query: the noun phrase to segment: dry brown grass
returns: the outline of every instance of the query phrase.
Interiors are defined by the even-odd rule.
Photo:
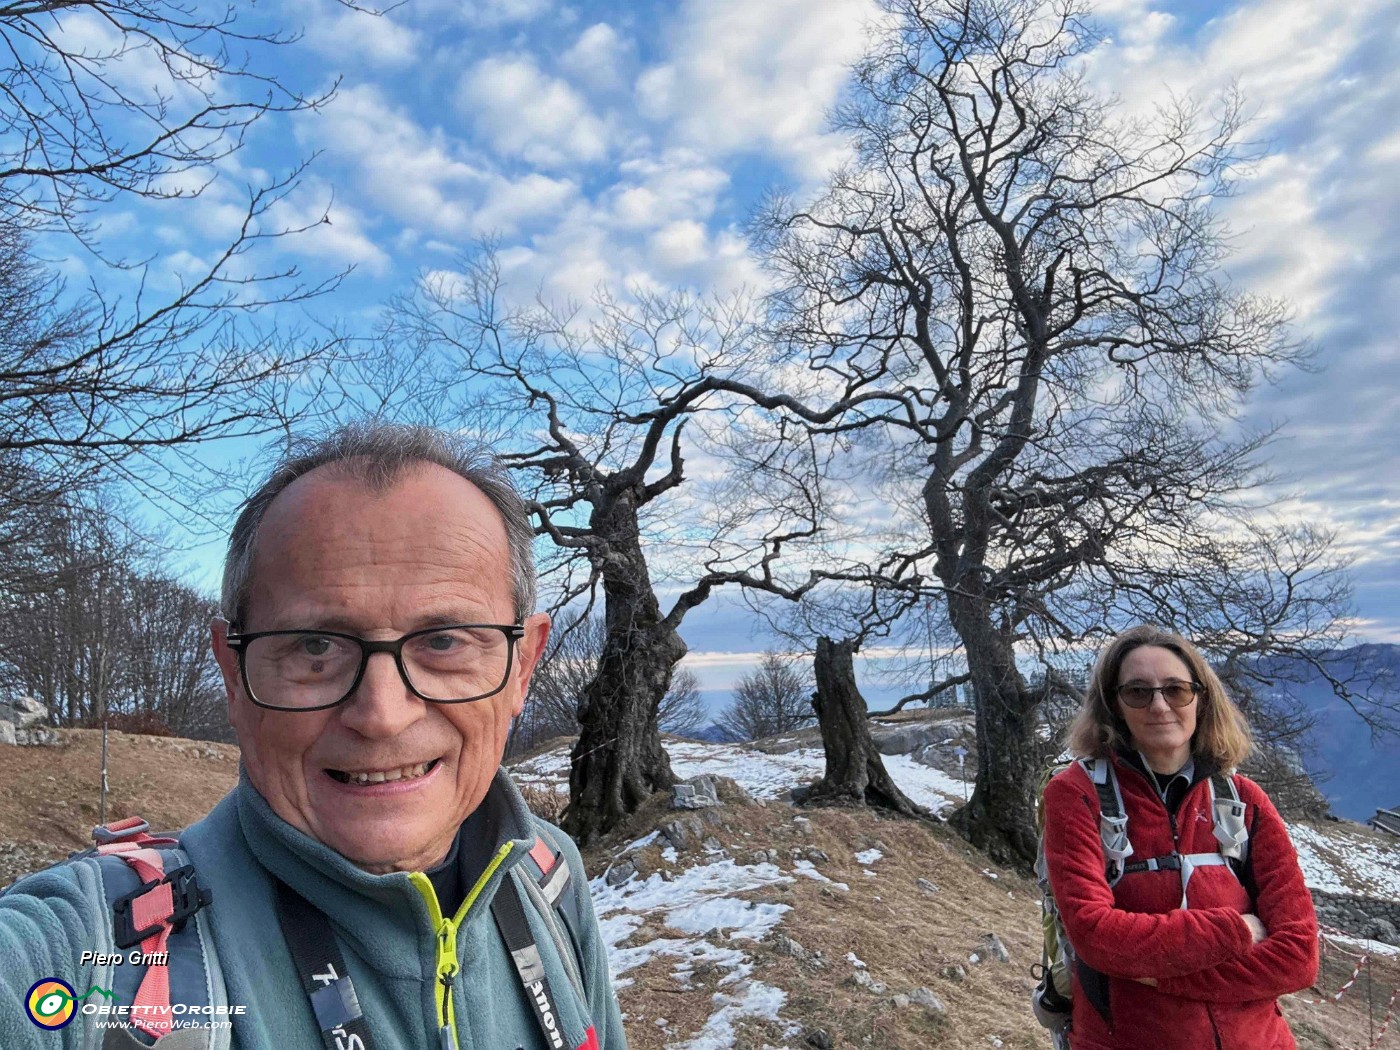
[[[771,848],[786,873],[815,848],[829,855],[815,867],[846,890],[803,877],[743,896],[792,906],[777,931],[822,958],[818,967],[779,952],[777,935],[760,944],[710,934],[712,944],[744,950],[753,965],[752,977],[787,993],[781,1015],[799,1030],[751,1019],[736,1024],[737,1050],[803,1046],[806,1034],[823,1029],[834,1047],[988,1049],[996,1036],[1008,1050],[1045,1050],[1049,1043],[1029,1013],[1030,965],[1038,960],[1038,895],[1033,883],[990,864],[945,827],[883,818],[873,812],[841,809],[797,810],[785,803],[755,804],[721,781],[722,806],[702,824],[739,863],[754,863]],[[63,731],[64,749],[5,748],[0,760],[0,883],[84,845],[96,814],[98,732]],[[237,780],[236,747],[114,733],[111,738],[111,818],[139,812],[159,828],[179,828],[202,816]],[[619,992],[634,1050],[658,1050],[698,1034],[717,1008],[714,995],[742,990],[742,981],[722,985],[727,969],[700,966],[686,989],[675,979],[676,958],[657,957],[628,975],[633,982]],[[1400,959],[1381,959],[1338,1004],[1309,1005],[1303,1000],[1335,992],[1348,979],[1354,961],[1337,954],[1327,959],[1318,992],[1284,998],[1283,1005],[1302,1050],[1364,1050],[1380,1023],[1390,989],[1400,982]],[[615,850],[679,816],[659,794],[612,837],[584,855],[593,875],[605,869]],[[643,876],[717,859],[695,846],[669,864],[655,845],[636,856]],[[926,986],[947,1006],[945,1015],[891,1004],[892,996]],[[531,805],[547,819],[557,820],[563,797],[538,788],[526,793]],[[881,996],[854,984],[848,951],[864,961],[872,977],[888,986]],[[1012,956],[1009,965],[984,960],[982,937],[997,932]],[[637,944],[675,934],[654,917],[626,943]],[[884,854],[868,877],[853,855],[878,843]],[[1400,1049],[1400,1024],[1397,1020],[1378,1047]],[[937,885],[936,893],[919,888],[919,877]]]
[[[1046,1050],[1050,1042],[1030,1013],[1031,965],[1039,961],[1039,890],[1029,879],[993,865],[944,826],[885,818],[867,810],[798,810],[786,804],[739,802],[726,790],[727,804],[703,825],[739,863],[756,863],[767,849],[778,850],[778,865],[790,873],[795,859],[820,849],[829,859],[815,861],[819,872],[848,889],[802,877],[741,896],[792,906],[774,935],[761,944],[709,934],[711,944],[745,950],[753,965],[752,978],[785,990],[787,997],[780,1016],[798,1029],[788,1035],[784,1025],[750,1018],[736,1025],[735,1047],[748,1050],[769,1046],[804,1047],[806,1035],[823,1030],[834,1047],[873,1047],[891,1050],[988,1050],[998,1038],[1005,1050]],[[715,993],[734,993],[735,985],[718,983],[726,971],[699,972],[685,988],[674,975],[677,959],[660,955],[627,975],[633,982],[619,991],[633,1050],[659,1050],[697,1035],[717,1008]],[[1364,1050],[1371,1038],[1364,977],[1340,1003],[1311,1006],[1302,1001],[1321,993],[1285,997],[1282,1004],[1302,1050]],[[585,856],[595,874],[607,867],[617,848],[680,816],[658,795],[619,834]],[[668,864],[658,843],[634,854],[642,876],[719,859],[693,847]],[[1371,1019],[1378,1028],[1390,990],[1400,978],[1400,964],[1394,958],[1376,964]],[[892,1003],[893,996],[928,987],[946,1006],[944,1014]],[[879,995],[855,984],[847,953],[856,955],[887,991]],[[1351,962],[1328,961],[1320,985],[1330,995],[1350,976]],[[625,945],[681,935],[652,917]],[[821,966],[803,962],[779,950],[779,933],[820,956]],[[983,938],[996,932],[1009,952],[1009,964],[989,960]],[[854,854],[874,846],[885,855],[866,872]],[[1395,1022],[1379,1049],[1400,1044]],[[921,877],[938,887],[933,893],[917,885]]]

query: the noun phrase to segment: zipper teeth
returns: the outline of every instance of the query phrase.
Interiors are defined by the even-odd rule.
[[[437,1008],[440,1036],[445,1032],[450,1036],[452,1046],[458,1046],[455,1021],[455,1009],[452,997],[452,984],[460,969],[456,956],[456,936],[461,924],[488,882],[512,851],[514,842],[507,842],[499,849],[476,882],[453,918],[445,918],[430,879],[423,872],[411,872],[408,878],[423,898],[437,937],[435,966],[442,993]]]

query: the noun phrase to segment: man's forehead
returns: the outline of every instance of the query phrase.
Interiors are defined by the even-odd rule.
[[[398,541],[415,550],[446,546],[490,560],[509,559],[508,540],[501,512],[478,487],[465,478],[437,464],[425,463],[406,466],[385,483],[368,479],[348,465],[333,464],[320,467],[293,481],[272,501],[259,528],[254,561],[262,554],[287,549],[305,553],[330,552],[339,546]]]

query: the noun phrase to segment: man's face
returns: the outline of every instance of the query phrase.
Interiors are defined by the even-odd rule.
[[[461,822],[479,806],[500,763],[512,717],[520,713],[528,681],[549,630],[547,616],[529,616],[506,687],[492,697],[464,704],[435,704],[421,700],[405,686],[390,654],[373,654],[356,691],[338,707],[311,712],[266,710],[248,701],[223,623],[215,623],[214,644],[245,766],[253,784],[281,818],[369,871],[422,870],[442,861]],[[444,468],[426,464],[406,472],[387,490],[377,492],[332,467],[320,468],[295,481],[272,501],[258,532],[243,632],[297,629],[332,630],[374,640],[392,639],[421,628],[447,623],[512,623],[514,619],[507,540],[501,514],[475,486]],[[345,782],[345,774],[422,770],[427,774],[378,783]]]

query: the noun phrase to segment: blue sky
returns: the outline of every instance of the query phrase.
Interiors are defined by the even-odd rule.
[[[245,182],[318,153],[302,186],[275,216],[290,225],[313,218],[328,204],[332,223],[279,243],[261,259],[265,268],[293,262],[314,273],[356,266],[339,294],[308,307],[315,320],[367,331],[383,302],[424,271],[451,270],[455,255],[486,234],[499,234],[512,283],[584,300],[601,281],[722,290],[763,281],[739,229],[751,205],[767,187],[812,188],[844,149],[823,120],[841,92],[873,6],[866,0],[689,0],[676,4],[563,3],[558,0],[411,0],[378,18],[322,0],[281,0],[258,15],[305,35],[282,52],[280,72],[310,91],[343,77],[337,98],[320,112],[264,121],[203,198],[154,211],[111,211],[103,219],[108,238],[133,254],[153,254],[172,283],[226,235]],[[1107,0],[1095,8],[1107,35],[1087,67],[1092,81],[1134,109],[1170,92],[1207,96],[1237,82],[1256,116],[1250,133],[1270,151],[1222,209],[1236,231],[1235,281],[1290,302],[1299,334],[1317,350],[1314,371],[1288,373],[1253,398],[1246,422],[1281,425],[1271,462],[1288,480],[1278,491],[1277,512],[1334,527],[1355,564],[1358,639],[1400,642],[1400,399],[1400,212],[1393,186],[1400,155],[1400,74],[1394,62],[1400,7],[1384,0],[1325,5],[1308,0],[1221,4]],[[697,618],[687,632],[706,686],[725,689],[760,647],[737,609],[720,609]],[[190,537],[192,579],[212,586],[220,542],[206,535]],[[64,267],[79,276],[85,263],[71,256]]]

